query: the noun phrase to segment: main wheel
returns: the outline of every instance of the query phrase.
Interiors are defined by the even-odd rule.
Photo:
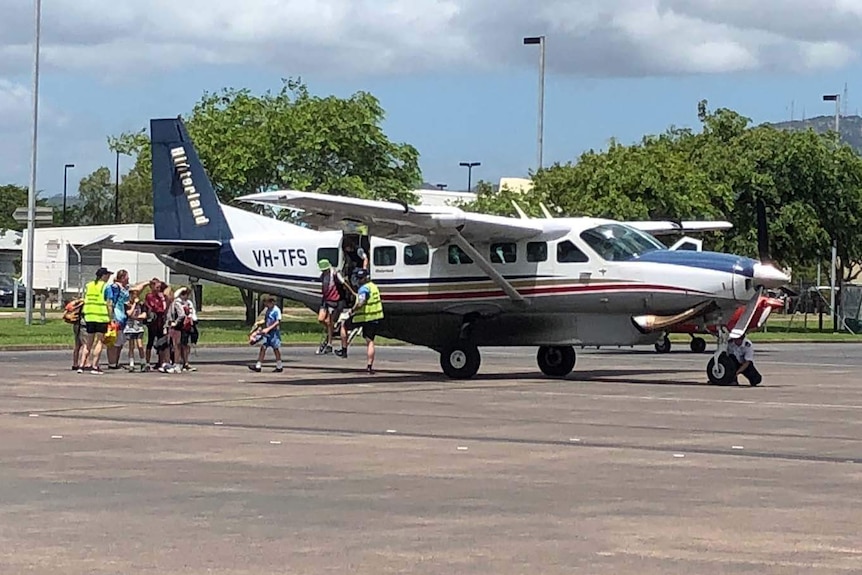
[[[538,351],[537,356],[537,362],[540,369],[544,374],[553,377],[563,377],[569,374],[574,368],[576,361],[576,352],[572,346],[541,346]]]
[[[666,335],[654,343],[655,350],[659,353],[666,353],[670,352],[671,348],[671,343],[668,337]]]
[[[714,385],[730,385],[735,378],[734,364],[730,357],[723,352],[719,357],[717,362],[714,357],[709,360],[706,370],[709,382]]]
[[[697,353],[703,353],[706,349],[706,342],[704,338],[698,337],[693,337],[690,343],[690,347],[692,352]]]
[[[480,354],[476,346],[468,343],[458,343],[444,348],[440,355],[440,362],[443,372],[449,377],[453,379],[468,379],[473,377],[478,371],[481,361]]]

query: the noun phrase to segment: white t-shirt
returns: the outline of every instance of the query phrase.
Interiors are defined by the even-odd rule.
[[[727,353],[735,357],[740,364],[744,363],[747,361],[753,361],[754,357],[754,352],[752,344],[750,340],[745,338],[738,344],[733,341],[729,341]]]

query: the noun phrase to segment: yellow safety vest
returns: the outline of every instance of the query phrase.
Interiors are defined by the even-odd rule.
[[[378,287],[373,282],[369,281],[366,285],[369,289],[369,295],[364,304],[356,313],[353,317],[353,323],[363,323],[378,320],[384,318],[383,307]]]
[[[98,281],[92,281],[87,284],[84,297],[84,301],[83,312],[86,323],[109,323],[110,319],[107,308],[104,293],[106,282]]]

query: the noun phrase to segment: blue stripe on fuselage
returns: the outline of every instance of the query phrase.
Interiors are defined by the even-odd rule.
[[[754,266],[758,261],[746,257],[716,252],[678,250],[656,250],[642,254],[639,258],[629,261],[635,261],[685,266],[736,274],[751,278],[754,273]]]

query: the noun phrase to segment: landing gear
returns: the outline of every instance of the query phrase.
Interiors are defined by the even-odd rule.
[[[446,347],[441,351],[440,358],[441,367],[444,373],[449,377],[453,379],[468,379],[473,377],[478,371],[481,361],[480,354],[476,346],[467,342],[460,342]]]
[[[576,352],[572,346],[541,346],[538,351],[537,356],[537,362],[540,369],[545,375],[552,377],[563,377],[569,374],[574,368],[576,361]]]
[[[666,333],[654,344],[655,350],[659,353],[666,353],[670,352],[671,348],[671,343],[667,334]]]
[[[690,344],[690,348],[692,352],[697,353],[703,353],[706,349],[707,344],[705,339],[697,336],[692,336]]]
[[[709,361],[706,370],[708,379],[711,384],[724,386],[729,385],[735,380],[735,367],[733,362],[727,354],[722,352],[717,359],[712,357]]]
[[[708,380],[710,384],[717,385],[729,385],[734,381],[736,376],[734,363],[727,354],[727,350],[729,338],[729,332],[726,327],[721,326],[718,332],[718,345],[713,357],[709,360],[706,370]]]

